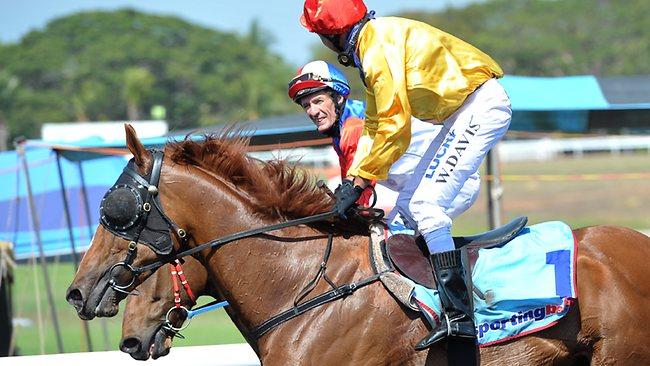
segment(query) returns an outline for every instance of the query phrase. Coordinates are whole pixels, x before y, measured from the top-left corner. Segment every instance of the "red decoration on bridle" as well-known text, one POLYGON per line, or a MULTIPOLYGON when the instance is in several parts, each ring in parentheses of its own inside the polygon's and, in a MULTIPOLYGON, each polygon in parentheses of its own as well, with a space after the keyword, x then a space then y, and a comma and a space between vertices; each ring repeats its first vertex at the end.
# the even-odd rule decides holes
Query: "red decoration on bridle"
POLYGON ((188 296, 193 303, 196 303, 196 298, 191 289, 184 274, 180 260, 176 259, 174 262, 169 264, 173 283, 174 299, 175 307, 180 309, 181 304, 179 280, 183 286, 188 296))

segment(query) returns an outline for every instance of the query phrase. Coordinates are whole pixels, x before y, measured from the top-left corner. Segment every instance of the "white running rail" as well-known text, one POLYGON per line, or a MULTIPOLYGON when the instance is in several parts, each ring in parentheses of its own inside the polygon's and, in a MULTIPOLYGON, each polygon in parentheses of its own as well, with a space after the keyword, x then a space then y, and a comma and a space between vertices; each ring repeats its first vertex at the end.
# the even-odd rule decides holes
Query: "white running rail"
MULTIPOLYGON (((149 361, 145 364, 157 366, 176 366, 188 364, 194 366, 254 366, 261 365, 255 354, 248 344, 229 344, 227 345, 180 347, 172 347, 168 355, 153 361, 149 361)), ((0 358, 0 365, 5 366, 63 365, 68 366, 112 366, 116 365, 125 366, 142 366, 146 363, 132 359, 128 354, 118 351, 102 352, 72 353, 46 355, 8 357, 0 358)))

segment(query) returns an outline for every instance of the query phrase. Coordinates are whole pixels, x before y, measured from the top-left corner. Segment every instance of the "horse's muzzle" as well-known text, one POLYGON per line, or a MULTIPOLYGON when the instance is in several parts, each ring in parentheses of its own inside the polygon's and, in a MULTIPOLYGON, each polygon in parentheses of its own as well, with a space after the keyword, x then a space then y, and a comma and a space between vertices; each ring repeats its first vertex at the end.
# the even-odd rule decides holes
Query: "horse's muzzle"
POLYGON ((111 289, 107 276, 102 276, 96 284, 88 289, 84 284, 74 283, 69 287, 66 295, 66 299, 76 310, 79 317, 84 320, 90 320, 96 317, 111 317, 117 314, 119 309, 118 305, 119 301, 126 297, 126 294, 117 293, 111 289))
POLYGON ((119 347, 121 351, 129 354, 133 358, 137 360, 148 360, 151 356, 154 360, 160 357, 166 356, 169 352, 171 345, 171 338, 163 328, 159 327, 150 338, 148 344, 143 343, 139 336, 134 336, 122 339, 119 347))
POLYGON ((69 287, 66 294, 66 301, 71 305, 79 312, 83 309, 83 295, 82 295, 80 290, 76 288, 70 287, 69 287))
POLYGON ((127 353, 133 358, 137 360, 143 361, 148 360, 150 356, 149 354, 149 350, 142 350, 143 346, 141 340, 136 337, 130 337, 122 340, 119 347, 122 352, 127 353))
POLYGON ((84 298, 83 293, 81 289, 71 285, 68 289, 66 295, 66 299, 68 303, 74 307, 77 312, 78 316, 83 320, 92 320, 95 316, 94 312, 89 312, 85 310, 85 304, 86 302, 84 298))

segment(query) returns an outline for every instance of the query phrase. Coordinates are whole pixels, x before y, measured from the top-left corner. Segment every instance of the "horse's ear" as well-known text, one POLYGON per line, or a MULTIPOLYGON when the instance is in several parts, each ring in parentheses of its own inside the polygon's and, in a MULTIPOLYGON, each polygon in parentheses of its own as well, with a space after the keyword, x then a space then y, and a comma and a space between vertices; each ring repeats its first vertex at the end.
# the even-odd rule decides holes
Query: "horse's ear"
POLYGON ((135 162, 138 167, 143 171, 147 171, 148 167, 151 163, 152 158, 150 154, 146 149, 137 136, 135 129, 129 124, 125 123, 126 140, 126 144, 129 150, 132 154, 135 162))

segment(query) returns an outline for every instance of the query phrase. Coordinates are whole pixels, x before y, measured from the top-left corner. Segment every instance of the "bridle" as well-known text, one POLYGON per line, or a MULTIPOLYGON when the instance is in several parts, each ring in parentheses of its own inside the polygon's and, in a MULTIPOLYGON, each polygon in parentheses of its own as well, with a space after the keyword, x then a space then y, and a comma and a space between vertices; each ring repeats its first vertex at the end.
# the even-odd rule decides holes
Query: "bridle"
POLYGON ((208 248, 216 248, 231 242, 287 227, 323 221, 333 216, 335 212, 329 212, 236 233, 216 239, 190 249, 172 255, 173 244, 170 233, 174 234, 182 244, 186 244, 188 239, 187 233, 165 214, 158 195, 158 188, 164 155, 161 150, 150 150, 153 157, 151 172, 144 176, 140 174, 133 159, 129 162, 116 182, 103 197, 100 207, 100 222, 103 227, 113 234, 129 241, 127 252, 124 260, 116 263, 109 269, 109 285, 116 291, 128 294, 128 290, 135 282, 138 276, 147 271, 153 271, 164 265, 186 256, 192 255, 208 248), (136 267, 132 265, 137 255, 137 242, 147 245, 159 256, 159 260, 142 267, 136 267), (126 271, 131 275, 126 281, 120 278, 118 270, 126 271))
POLYGON ((183 287, 193 306, 196 302, 196 297, 191 288, 183 271, 181 261, 177 258, 173 263, 169 263, 171 276, 173 285, 172 288, 174 296, 174 305, 167 311, 162 328, 177 336, 182 337, 179 332, 184 329, 189 325, 189 321, 188 321, 186 325, 181 325, 181 327, 175 327, 170 319, 172 312, 177 311, 185 314, 185 318, 189 320, 188 316, 189 312, 188 308, 182 305, 181 301, 179 281, 183 287))
MULTIPOLYGON (((128 294, 128 290, 135 282, 137 275, 143 272, 132 266, 134 260, 137 255, 137 243, 143 243, 150 247, 157 255, 165 257, 172 253, 173 245, 170 233, 174 234, 181 243, 185 244, 187 240, 187 233, 165 214, 158 195, 158 187, 164 154, 159 150, 151 150, 153 162, 150 174, 143 176, 138 172, 134 159, 130 160, 115 184, 110 188, 103 198, 100 205, 100 223, 107 230, 113 234, 129 241, 127 252, 124 260, 113 265, 109 270, 110 279, 108 284, 116 291, 128 294), (118 274, 118 270, 125 270, 131 275, 127 281, 122 280, 118 274)), ((164 263, 170 263, 181 256, 170 259, 164 263)))
MULTIPOLYGON (((188 241, 187 233, 165 214, 158 195, 158 188, 164 155, 162 150, 150 150, 153 160, 151 172, 143 177, 138 171, 134 159, 131 159, 116 182, 105 195, 100 206, 101 225, 116 236, 129 240, 128 249, 124 260, 116 263, 108 270, 109 279, 108 284, 113 290, 127 294, 139 275, 148 271, 154 271, 164 265, 209 248, 217 248, 229 243, 284 228, 300 225, 325 221, 337 214, 332 211, 239 232, 215 239, 175 254, 172 253, 173 245, 170 232, 184 245, 188 241), (134 267, 133 263, 137 254, 137 243, 142 243, 150 247, 159 257, 157 261, 141 267, 134 267), (131 276, 126 280, 122 279, 123 270, 131 276)), ((336 286, 326 275, 327 264, 332 248, 333 234, 329 233, 325 252, 316 276, 295 298, 293 307, 272 317, 251 330, 251 337, 255 340, 280 324, 316 307, 349 295, 358 289, 378 280, 383 271, 359 281, 336 286), (332 289, 309 300, 300 303, 315 287, 321 278, 325 279, 332 289)), ((383 211, 370 208, 371 220, 383 219, 383 211)))

